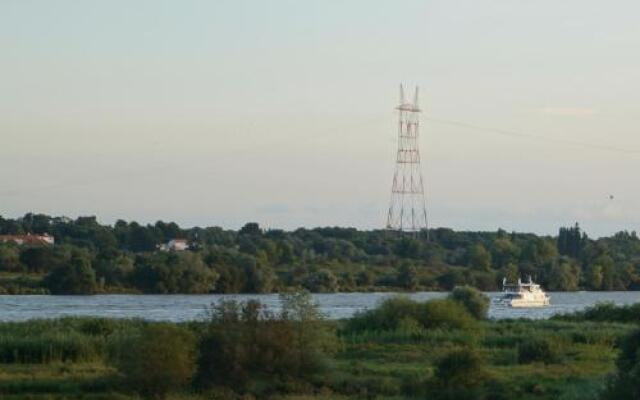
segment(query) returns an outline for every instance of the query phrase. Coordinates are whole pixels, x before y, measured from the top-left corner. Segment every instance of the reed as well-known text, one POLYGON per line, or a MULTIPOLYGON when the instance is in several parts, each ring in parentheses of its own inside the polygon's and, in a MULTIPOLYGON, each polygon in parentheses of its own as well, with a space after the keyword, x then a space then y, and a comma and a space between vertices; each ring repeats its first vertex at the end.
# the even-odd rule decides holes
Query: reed
POLYGON ((106 344, 112 334, 116 332, 124 332, 135 329, 144 322, 133 320, 114 320, 91 318, 64 318, 53 320, 36 320, 0 324, 0 363, 47 363, 59 361, 68 362, 85 362, 101 360, 106 356, 106 344))

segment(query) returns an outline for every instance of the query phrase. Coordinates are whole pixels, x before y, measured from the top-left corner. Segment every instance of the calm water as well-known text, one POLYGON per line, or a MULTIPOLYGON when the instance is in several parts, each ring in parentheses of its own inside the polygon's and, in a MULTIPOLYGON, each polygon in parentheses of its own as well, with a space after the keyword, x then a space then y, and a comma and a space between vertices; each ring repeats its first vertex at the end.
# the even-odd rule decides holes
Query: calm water
MULTIPOLYGON (((17 321, 38 318, 54 318, 64 316, 94 316, 128 318, 142 318, 151 320, 184 321, 204 318, 206 309, 211 303, 224 299, 235 299, 239 300, 258 299, 275 311, 279 306, 278 295, 269 295, 117 295, 71 296, 22 295, 18 296, 4 295, 0 296, 0 321, 17 321)), ((547 318, 555 314, 573 312, 606 300, 618 304, 628 304, 640 301, 640 292, 578 292, 576 293, 551 293, 551 305, 545 308, 519 309, 491 306, 490 317, 498 319, 507 318, 547 318)), ((393 293, 338 293, 334 294, 315 294, 314 298, 318 303, 323 313, 332 319, 349 317, 358 311, 374 307, 383 299, 396 295, 393 293)), ((444 297, 448 293, 440 292, 421 292, 408 295, 413 299, 425 300, 444 297)), ((500 293, 486 293, 493 298, 500 293)))

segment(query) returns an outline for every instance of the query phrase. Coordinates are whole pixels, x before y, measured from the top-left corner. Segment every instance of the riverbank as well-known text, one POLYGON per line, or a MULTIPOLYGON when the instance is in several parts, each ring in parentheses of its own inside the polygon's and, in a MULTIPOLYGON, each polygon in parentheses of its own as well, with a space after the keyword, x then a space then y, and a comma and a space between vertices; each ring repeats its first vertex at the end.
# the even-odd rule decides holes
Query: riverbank
MULTIPOLYGON (((444 386, 459 378, 443 376, 443 360, 453 356, 471 357, 474 367, 464 375, 475 380, 456 383, 453 387, 467 387, 478 392, 481 399, 594 400, 603 388, 607 376, 615 371, 616 342, 637 327, 629 323, 587 321, 581 315, 579 320, 543 320, 473 321, 456 308, 444 303, 434 303, 429 317, 422 322, 406 317, 385 328, 371 325, 371 318, 363 320, 318 321, 317 331, 323 331, 330 335, 331 351, 322 351, 322 362, 305 377, 286 377, 277 372, 255 371, 248 374, 240 392, 217 386, 204 392, 189 385, 170 392, 169 399, 249 398, 258 397, 286 399, 372 398, 433 398, 434 392, 441 396, 444 386), (433 312, 443 306, 447 320, 438 319, 433 312)), ((173 327, 196 337, 207 337, 209 322, 174 324, 95 318, 66 318, 51 320, 35 320, 17 323, 0 323, 0 396, 4 399, 42 399, 47 398, 86 399, 138 399, 133 390, 122 384, 123 375, 112 361, 112 347, 127 337, 141 337, 146 326, 173 327)), ((238 325, 243 331, 234 330, 227 322, 222 332, 243 332, 248 326, 238 325)), ((232 364, 242 353, 226 354, 232 364)), ((394 316, 404 314, 401 304, 395 306, 394 316)), ((264 326, 258 330, 261 336, 269 335, 264 326)), ((261 342, 251 338, 248 343, 264 346, 261 342)), ((148 340, 163 342, 156 335, 148 340)), ((309 348, 307 355, 318 350, 309 348)))

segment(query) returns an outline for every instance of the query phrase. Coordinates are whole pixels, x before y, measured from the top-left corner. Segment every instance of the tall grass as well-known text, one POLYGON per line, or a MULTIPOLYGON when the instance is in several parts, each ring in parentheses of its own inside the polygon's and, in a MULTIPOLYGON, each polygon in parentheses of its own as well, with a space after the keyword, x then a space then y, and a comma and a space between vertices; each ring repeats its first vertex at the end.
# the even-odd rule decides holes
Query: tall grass
POLYGON ((604 303, 599 303, 592 307, 586 309, 582 311, 571 314, 557 315, 552 318, 556 320, 577 321, 619 322, 622 323, 636 323, 640 322, 640 303, 636 303, 629 305, 616 305, 610 302, 606 302, 604 303))
POLYGON ((105 356, 107 342, 112 333, 136 329, 144 322, 132 320, 114 320, 91 318, 65 318, 54 320, 35 320, 23 322, 16 322, 0 324, 0 363, 46 363, 58 361, 84 362, 100 360, 105 356))

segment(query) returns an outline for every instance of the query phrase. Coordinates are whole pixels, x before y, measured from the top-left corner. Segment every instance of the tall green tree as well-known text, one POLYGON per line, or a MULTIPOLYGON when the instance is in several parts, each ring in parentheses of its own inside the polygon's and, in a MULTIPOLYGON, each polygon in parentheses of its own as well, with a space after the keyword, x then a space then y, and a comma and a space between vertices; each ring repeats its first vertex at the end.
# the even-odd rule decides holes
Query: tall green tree
POLYGON ((6 245, 0 245, 0 271, 17 272, 23 270, 23 266, 20 261, 20 254, 19 250, 16 246, 6 245))
POLYGON ((89 256, 86 252, 78 251, 74 251, 68 263, 63 264, 55 268, 45 279, 45 286, 54 294, 94 294, 97 288, 95 274, 91 266, 91 260, 89 256))
POLYGON ((468 252, 469 265, 473 268, 480 271, 489 271, 491 266, 492 260, 491 255, 481 243, 471 246, 468 252))
POLYGON ((553 291, 575 291, 578 289, 579 275, 579 269, 576 264, 566 259, 562 259, 552 266, 548 281, 548 288, 553 291))

